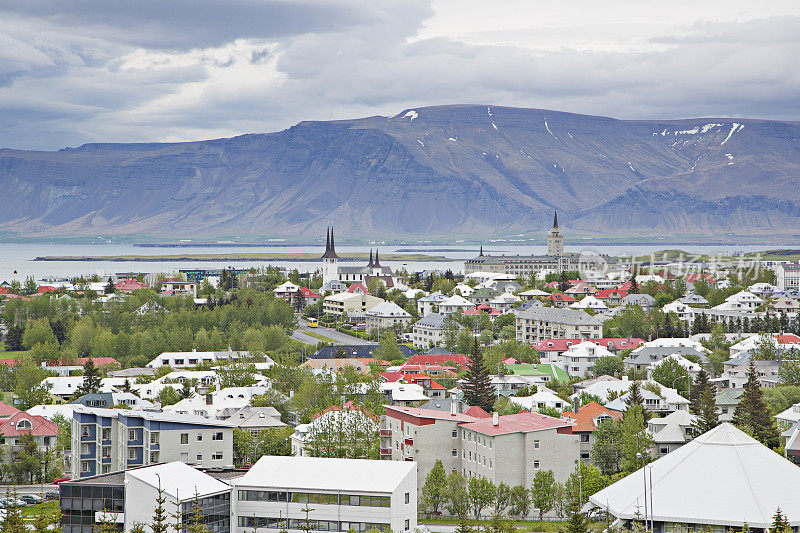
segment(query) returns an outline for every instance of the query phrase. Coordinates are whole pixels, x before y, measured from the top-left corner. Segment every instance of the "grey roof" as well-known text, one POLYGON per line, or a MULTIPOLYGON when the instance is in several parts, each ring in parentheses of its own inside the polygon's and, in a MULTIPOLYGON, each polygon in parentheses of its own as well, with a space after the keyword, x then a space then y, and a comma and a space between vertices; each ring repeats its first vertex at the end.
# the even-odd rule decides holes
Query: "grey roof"
POLYGON ((702 362, 707 360, 706 355, 691 347, 684 346, 662 347, 656 347, 644 346, 632 352, 623 362, 629 364, 641 364, 657 362, 670 355, 677 354, 685 357, 687 355, 698 357, 702 362))
POLYGON ((656 302, 654 298, 648 294, 641 294, 638 293, 634 294, 629 294, 622 299, 622 305, 639 305, 640 300, 644 299, 645 305, 650 306, 654 306, 656 302))
POLYGON ((131 367, 133 368, 122 369, 108 372, 108 376, 113 377, 136 377, 144 375, 153 376, 155 375, 155 369, 150 367, 141 368, 131 367))
POLYGON ((192 424, 205 425, 229 428, 235 427, 230 423, 225 421, 215 420, 200 416, 186 414, 168 413, 152 411, 117 409, 95 408, 85 407, 81 405, 75 405, 74 413, 94 414, 94 415, 112 418, 116 418, 120 416, 138 418, 153 421, 192 424))
POLYGON ((741 396, 744 392, 744 388, 730 388, 723 391, 716 395, 715 400, 716 405, 738 405, 741 396))
POLYGON ((697 294, 693 293, 687 293, 686 295, 678 299, 679 302, 689 305, 695 304, 698 305, 707 305, 709 302, 703 297, 697 294))
POLYGON ((583 311, 577 310, 559 308, 543 307, 529 307, 516 313, 517 317, 525 319, 536 320, 540 320, 571 325, 601 325, 603 322, 583 311))
POLYGON ((455 353, 440 347, 431 347, 427 352, 426 350, 425 355, 455 355, 455 353))
POLYGON ((440 411, 451 412, 451 405, 455 403, 456 405, 456 412, 461 413, 463 402, 453 398, 442 398, 438 399, 433 399, 419 406, 420 409, 426 409, 440 411))
POLYGON ((430 328, 435 329, 442 329, 445 317, 445 315, 440 313, 429 313, 413 324, 413 326, 417 326, 430 328))
POLYGON ((273 407, 257 407, 247 406, 233 413, 226 421, 230 422, 241 428, 253 428, 274 427, 287 426, 280 419, 280 413, 273 407))

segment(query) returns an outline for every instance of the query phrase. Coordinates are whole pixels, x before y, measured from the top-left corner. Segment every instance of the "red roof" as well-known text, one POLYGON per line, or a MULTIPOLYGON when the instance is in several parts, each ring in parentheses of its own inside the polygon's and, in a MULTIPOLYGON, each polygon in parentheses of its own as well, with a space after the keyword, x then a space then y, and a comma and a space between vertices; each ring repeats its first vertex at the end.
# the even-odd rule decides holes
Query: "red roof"
POLYGON ((572 302, 576 301, 576 299, 568 295, 567 295, 560 293, 553 293, 553 294, 543 298, 548 299, 552 299, 553 301, 557 301, 572 302))
POLYGON ((0 403, 0 418, 5 418, 10 417, 16 414, 22 412, 14 407, 1 402, 0 403))
POLYGON ((446 366, 450 363, 460 366, 465 367, 469 364, 470 359, 468 356, 460 354, 416 354, 407 359, 404 365, 411 365, 415 364, 420 365, 439 365, 446 366))
POLYGON ((38 286, 38 293, 52 292, 56 291, 56 287, 52 286, 42 285, 43 286, 38 286))
POLYGON ((685 283, 694 283, 698 281, 703 277, 709 284, 713 284, 716 282, 715 278, 711 274, 705 273, 690 273, 685 276, 685 283))
POLYGON ((405 376, 400 372, 383 372, 381 375, 385 382, 389 382, 389 383, 398 381, 405 376))
POLYGON ((800 339, 797 335, 791 334, 780 334, 776 336, 776 342, 779 344, 787 344, 800 343, 800 339))
POLYGON ((7 294, 8 292, 6 288, 1 286, 0 287, 0 294, 7 294))
POLYGON ((318 294, 306 287, 301 287, 300 290, 304 297, 309 298, 317 298, 321 297, 318 294))
POLYGON ((393 406, 385 406, 387 416, 391 416, 392 411, 423 419, 429 419, 434 420, 438 419, 443 420, 445 419, 460 422, 473 422, 481 420, 474 416, 462 413, 451 414, 449 411, 445 411, 430 409, 424 409, 411 407, 393 406))
POLYGON ((630 290, 632 284, 633 283, 629 280, 623 283, 622 283, 617 286, 617 289, 628 291, 630 290))
POLYGON ((0 433, 5 437, 9 437, 20 436, 26 434, 31 434, 35 436, 50 436, 55 437, 58 433, 58 428, 56 425, 45 418, 37 415, 32 415, 20 411, 9 418, 2 421, 0 425, 0 433), (23 419, 31 423, 32 428, 18 429, 18 425, 23 419))
POLYGON ((628 294, 626 290, 624 290, 613 288, 596 291, 595 297, 599 299, 606 299, 615 297, 623 298, 627 296, 628 294))
POLYGON ((562 352, 567 350, 571 346, 576 345, 582 342, 591 342, 610 349, 611 350, 622 350, 636 348, 642 345, 645 341, 639 338, 617 338, 583 339, 575 338, 571 339, 555 338, 541 340, 534 343, 534 347, 539 351, 553 351, 562 352))
POLYGON ((6 358, 4 359, 0 359, 0 364, 11 367, 15 366, 20 361, 17 359, 6 358))
POLYGON ((593 401, 579 408, 577 412, 563 412, 561 417, 575 420, 576 424, 573 428, 573 432, 591 432, 596 430, 595 419, 602 415, 607 415, 616 420, 622 419, 624 413, 608 409, 598 403, 593 401))
POLYGON ((478 418, 491 418, 492 415, 484 410, 478 406, 470 406, 464 413, 464 414, 478 418))
POLYGON ((359 290, 366 294, 370 294, 368 288, 364 285, 360 283, 354 283, 348 287, 347 292, 352 293, 354 293, 359 290))
POLYGON ((115 284, 115 288, 120 291, 126 292, 131 291, 148 288, 146 284, 135 280, 126 279, 115 284))
POLYGON ((95 367, 102 367, 108 365, 112 365, 121 366, 119 362, 115 358, 109 357, 93 357, 89 358, 76 358, 76 364, 81 366, 85 365, 87 361, 92 360, 95 367))
POLYGON ((487 435, 494 436, 512 433, 540 431, 545 430, 567 428, 572 428, 572 424, 563 420, 536 413, 524 411, 516 414, 502 416, 498 417, 499 424, 494 426, 492 418, 485 418, 475 422, 460 424, 466 429, 472 430, 487 435))
POLYGON ((422 385, 419 381, 429 381, 429 389, 444 389, 444 387, 436 382, 429 376, 422 374, 407 374, 403 377, 408 383, 422 385))

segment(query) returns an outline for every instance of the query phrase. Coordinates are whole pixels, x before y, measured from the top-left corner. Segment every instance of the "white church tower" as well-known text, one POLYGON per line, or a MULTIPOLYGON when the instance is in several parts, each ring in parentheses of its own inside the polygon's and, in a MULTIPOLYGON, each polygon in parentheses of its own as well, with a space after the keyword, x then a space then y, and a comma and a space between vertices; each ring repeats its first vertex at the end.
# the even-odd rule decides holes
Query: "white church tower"
POLYGON ((323 285, 324 285, 332 281, 339 281, 339 276, 337 263, 338 257, 335 251, 333 229, 332 227, 327 230, 326 249, 322 257, 322 269, 323 285))
POLYGON ((547 254, 550 256, 562 256, 564 252, 563 236, 560 235, 557 218, 557 212, 554 212, 554 217, 553 226, 549 233, 547 241, 547 254))

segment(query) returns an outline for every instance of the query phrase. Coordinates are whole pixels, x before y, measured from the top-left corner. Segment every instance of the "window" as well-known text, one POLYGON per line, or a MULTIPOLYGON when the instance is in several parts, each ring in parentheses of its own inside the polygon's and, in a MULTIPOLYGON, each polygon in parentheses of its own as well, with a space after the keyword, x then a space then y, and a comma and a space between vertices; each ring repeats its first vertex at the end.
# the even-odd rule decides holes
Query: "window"
POLYGON ((458 431, 457 429, 453 429, 452 432, 452 438, 457 438, 458 436, 458 431))
POLYGON ((581 434, 580 439, 581 442, 584 443, 588 443, 589 441, 590 435, 588 434, 581 434))
POLYGON ((669 451, 668 447, 660 447, 660 451, 659 449, 660 454, 664 455, 668 453, 669 453, 669 451))
POLYGON ((81 452, 79 452, 83 455, 88 454, 90 453, 89 446, 88 444, 84 443, 85 444, 81 444, 81 452))
POLYGON ((221 452, 214 452, 212 455, 212 460, 216 460, 215 461, 224 459, 223 458, 223 453, 221 452))
POLYGON ((159 452, 155 451, 150 453, 150 463, 158 463, 159 461, 159 452))
POLYGON ((103 428, 102 431, 102 440, 111 440, 111 429, 109 428, 103 428))
POLYGON ((150 434, 150 443, 153 444, 158 444, 159 442, 159 433, 157 432, 155 432, 150 434))
POLYGON ((81 471, 84 473, 86 473, 90 471, 90 462, 88 461, 83 461, 81 464, 81 471))
POLYGON ((408 531, 410 528, 410 523, 409 519, 406 519, 404 522, 404 530, 408 531))
POLYGON ((456 449, 452 449, 451 454, 453 457, 457 457, 458 453, 458 450, 456 449))
POLYGON ((216 432, 212 434, 212 440, 214 440, 218 441, 223 440, 223 433, 221 432, 216 432))
POLYGON ((189 437, 188 433, 182 433, 180 437, 180 444, 184 445, 187 444, 188 444, 188 437, 189 437))
POLYGON ((197 441, 200 442, 204 439, 203 438, 202 434, 198 433, 197 436, 197 441))
POLYGON ((534 444, 533 447, 535 450, 540 448, 540 441, 538 440, 534 440, 534 444))
POLYGON ((111 447, 109 446, 103 446, 102 449, 102 457, 105 458, 109 458, 111 454, 111 447))
POLYGON ((89 437, 91 433, 90 426, 88 425, 83 425, 81 428, 81 433, 82 437, 89 437))
POLYGON ((203 457, 202 454, 197 454, 196 456, 196 460, 198 461, 202 461, 203 457))
POLYGON ((540 467, 540 463, 538 460, 533 462, 533 468, 535 469, 539 469, 540 467))
POLYGON ((128 459, 136 459, 137 456, 135 448, 130 448, 128 451, 128 459))
POLYGON ((410 502, 410 493, 406 492, 405 495, 405 504, 409 504, 410 502))
POLYGON ((112 466, 108 464, 104 464, 101 468, 101 473, 105 474, 110 472, 110 466, 112 466))
POLYGON ((129 441, 133 441, 137 439, 137 430, 135 429, 129 429, 128 434, 128 439, 129 441))
POLYGON ((17 429, 31 429, 32 425, 30 421, 26 419, 21 419, 17 424, 17 429))

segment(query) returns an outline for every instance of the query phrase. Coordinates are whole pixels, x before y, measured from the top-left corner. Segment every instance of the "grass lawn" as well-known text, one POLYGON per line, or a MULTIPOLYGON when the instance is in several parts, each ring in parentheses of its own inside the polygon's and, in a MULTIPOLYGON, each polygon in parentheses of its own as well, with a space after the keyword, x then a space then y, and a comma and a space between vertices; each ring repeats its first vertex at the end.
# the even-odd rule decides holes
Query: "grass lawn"
POLYGON ((300 333, 304 334, 325 342, 335 343, 336 341, 333 339, 324 336, 314 332, 308 331, 300 331, 300 333))
MULTIPOLYGON (((543 521, 521 520, 507 520, 507 523, 515 527, 519 532, 554 533, 564 531, 567 523, 563 521, 543 521)), ((451 517, 429 519, 420 517, 417 524, 437 524, 458 525, 451 517)), ((472 520, 468 522, 472 526, 489 524, 491 520, 487 519, 479 522, 472 520)))
POLYGON ((40 509, 43 505, 45 512, 51 513, 58 508, 58 501, 52 500, 54 501, 47 501, 42 504, 34 505, 29 505, 20 509, 22 517, 27 520, 33 520, 41 511, 40 509))

